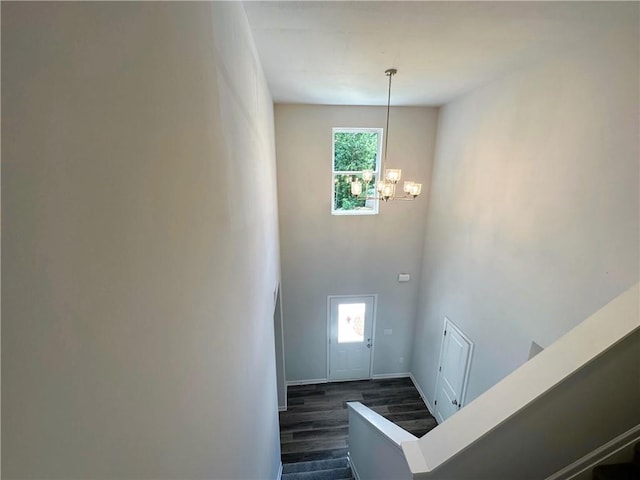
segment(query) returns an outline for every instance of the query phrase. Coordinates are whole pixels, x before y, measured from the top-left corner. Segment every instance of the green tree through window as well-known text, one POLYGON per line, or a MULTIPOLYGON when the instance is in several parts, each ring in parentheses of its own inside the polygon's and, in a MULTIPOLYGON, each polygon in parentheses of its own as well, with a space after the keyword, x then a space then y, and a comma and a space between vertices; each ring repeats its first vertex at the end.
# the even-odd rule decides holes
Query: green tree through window
POLYGON ((382 129, 343 129, 333 128, 333 197, 332 213, 337 214, 347 213, 356 214, 368 214, 377 213, 377 200, 367 200, 365 196, 375 196, 375 183, 378 177, 379 163, 381 145, 382 129), (356 179, 362 179, 362 170, 372 170, 375 178, 369 183, 369 192, 364 192, 358 197, 354 197, 351 193, 351 182, 356 179))

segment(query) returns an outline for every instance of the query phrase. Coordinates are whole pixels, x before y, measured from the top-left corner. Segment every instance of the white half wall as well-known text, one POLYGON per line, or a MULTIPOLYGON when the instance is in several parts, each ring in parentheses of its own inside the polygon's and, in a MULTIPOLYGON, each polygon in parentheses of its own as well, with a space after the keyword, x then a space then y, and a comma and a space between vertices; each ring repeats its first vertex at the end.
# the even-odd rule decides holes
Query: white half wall
POLYGON ((280 463, 273 325, 274 291, 280 278, 272 104, 241 3, 134 3, 2 3, 2 338, 2 478, 73 478, 254 479, 277 478, 280 463))
POLYGON ((544 348, 638 280, 639 263, 638 34, 638 4, 625 3, 610 6, 628 10, 625 22, 543 63, 523 69, 461 97, 441 109, 426 234, 420 306, 416 327, 412 372, 426 394, 432 395, 436 380, 441 325, 447 315, 476 343, 466 402, 474 398, 527 360, 532 340, 544 348))
POLYGON ((332 127, 385 127, 386 107, 350 107, 299 105, 276 105, 275 113, 280 229, 282 249, 282 283, 285 353, 287 381, 298 381, 327 378, 327 295, 378 294, 373 374, 406 373, 411 354, 426 217, 428 193, 437 119, 437 108, 391 108, 388 167, 393 165, 403 169, 403 177, 421 180, 424 193, 414 201, 381 204, 379 215, 353 216, 331 216, 332 127), (397 275, 402 272, 412 274, 410 283, 397 283, 397 275), (392 335, 384 335, 384 330, 390 330, 392 335))
POLYGON ((418 440, 420 454, 411 446, 405 449, 413 472, 425 474, 425 478, 454 479, 504 479, 508 478, 543 479, 640 422, 640 411, 636 408, 640 401, 640 317, 639 313, 640 287, 636 284, 581 323, 537 356, 517 369, 418 440))

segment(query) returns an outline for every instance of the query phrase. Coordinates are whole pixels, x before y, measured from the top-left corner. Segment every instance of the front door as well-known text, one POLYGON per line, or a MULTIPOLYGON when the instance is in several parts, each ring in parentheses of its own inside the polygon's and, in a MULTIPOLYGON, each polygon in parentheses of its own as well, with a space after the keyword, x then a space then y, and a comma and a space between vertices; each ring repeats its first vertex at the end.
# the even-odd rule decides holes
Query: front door
POLYGON ((463 403, 473 344, 449 319, 445 318, 439 368, 436 385, 434 412, 436 419, 441 423, 460 409, 463 403))
POLYGON ((371 370, 371 357, 373 345, 372 338, 374 316, 375 296, 330 296, 328 303, 329 314, 328 337, 328 377, 330 381, 369 379, 371 370))

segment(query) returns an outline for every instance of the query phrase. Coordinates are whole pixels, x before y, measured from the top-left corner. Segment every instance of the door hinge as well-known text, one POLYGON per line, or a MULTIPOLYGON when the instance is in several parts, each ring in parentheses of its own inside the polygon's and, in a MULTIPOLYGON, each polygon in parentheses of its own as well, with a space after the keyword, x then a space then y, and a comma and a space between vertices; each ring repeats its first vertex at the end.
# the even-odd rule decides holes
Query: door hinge
POLYGON ((439 368, 439 372, 441 372, 442 371, 442 367, 440 366, 439 368))
POLYGON ((437 405, 437 400, 435 400, 434 403, 434 405, 437 405))
POLYGON ((444 334, 445 337, 447 333, 447 332, 445 329, 444 334))

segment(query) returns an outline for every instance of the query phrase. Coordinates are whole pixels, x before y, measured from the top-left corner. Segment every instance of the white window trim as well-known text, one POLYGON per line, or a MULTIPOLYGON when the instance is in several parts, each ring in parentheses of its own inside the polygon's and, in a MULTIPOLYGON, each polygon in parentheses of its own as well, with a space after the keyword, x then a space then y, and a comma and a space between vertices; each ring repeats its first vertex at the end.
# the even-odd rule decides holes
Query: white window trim
POLYGON ((332 146, 331 161, 332 172, 331 177, 331 214, 339 216, 348 215, 377 215, 379 212, 379 199, 374 200, 374 204, 372 210, 335 210, 335 178, 336 174, 341 175, 350 175, 359 174, 363 171, 335 171, 335 132, 357 133, 368 132, 378 134, 378 154, 376 160, 376 167, 374 171, 374 178, 379 179, 378 175, 380 171, 384 129, 375 127, 332 127, 331 144, 332 146))

